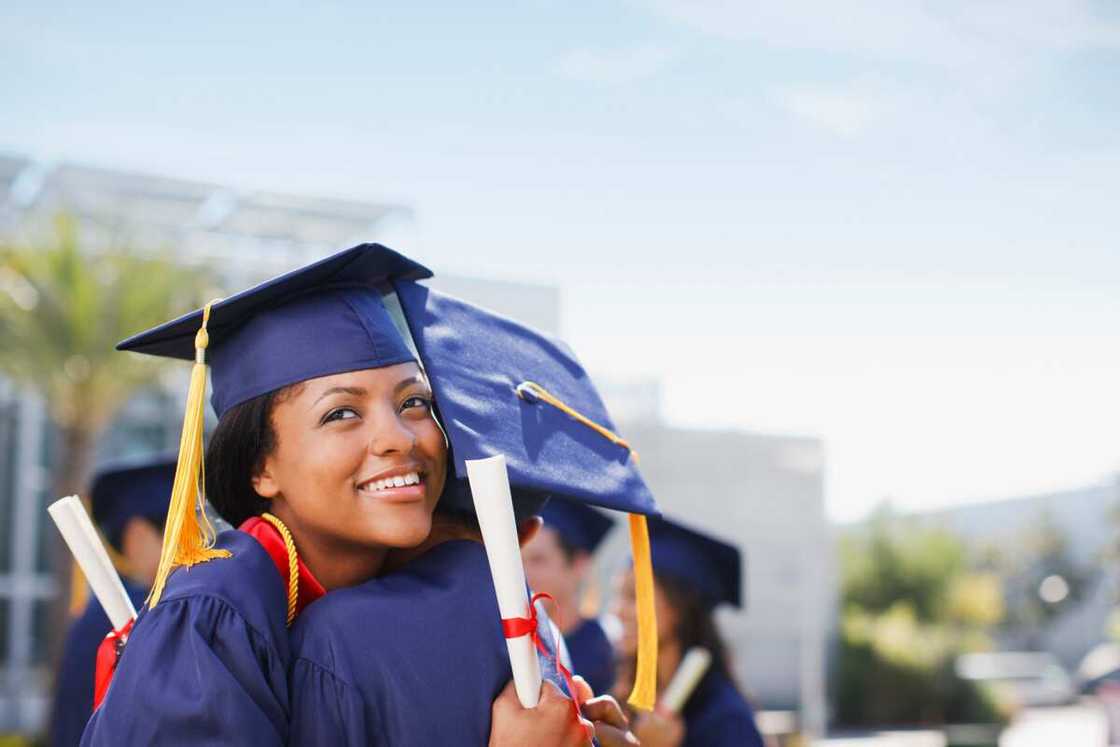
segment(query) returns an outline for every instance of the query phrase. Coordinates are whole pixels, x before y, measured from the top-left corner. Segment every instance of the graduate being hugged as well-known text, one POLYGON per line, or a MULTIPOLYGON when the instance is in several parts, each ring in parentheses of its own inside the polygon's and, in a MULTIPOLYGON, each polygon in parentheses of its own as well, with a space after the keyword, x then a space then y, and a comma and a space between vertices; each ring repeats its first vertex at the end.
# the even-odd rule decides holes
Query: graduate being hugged
MULTIPOLYGON (((592 690, 580 679, 568 685, 540 604, 523 616, 509 615, 499 602, 478 523, 467 475, 467 463, 503 456, 512 492, 512 512, 523 542, 540 527, 539 510, 549 496, 630 512, 636 574, 639 578, 639 672, 631 702, 646 709, 653 705, 657 639, 645 515, 657 513, 653 499, 639 474, 629 445, 614 433, 603 404, 580 364, 565 346, 511 320, 408 281, 392 281, 401 312, 435 395, 436 407, 451 445, 449 476, 430 539, 417 550, 393 553, 393 572, 352 588, 332 593, 308 610, 293 629, 292 740, 301 744, 424 746, 440 744, 482 745, 499 732, 499 706, 511 675, 510 649, 538 658, 522 662, 539 667, 545 681, 536 710, 552 708, 557 692, 573 693, 602 743, 633 743, 613 699, 587 700, 592 690)), ((574 703, 565 700, 571 719, 564 743, 586 744, 593 733, 579 729, 574 703)), ((522 736, 524 744, 544 744, 556 736, 541 727, 522 736)), ((527 603, 529 591, 513 587, 508 597, 527 603)), ((512 564, 520 565, 513 540, 512 564)))

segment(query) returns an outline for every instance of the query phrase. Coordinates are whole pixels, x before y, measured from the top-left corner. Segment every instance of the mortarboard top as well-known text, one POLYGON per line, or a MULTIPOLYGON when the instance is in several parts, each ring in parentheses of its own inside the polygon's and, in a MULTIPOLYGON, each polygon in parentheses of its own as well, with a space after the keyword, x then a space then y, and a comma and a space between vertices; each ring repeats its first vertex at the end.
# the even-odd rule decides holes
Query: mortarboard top
POLYGON ((128 521, 135 516, 148 519, 158 526, 163 526, 175 471, 176 455, 169 453, 106 463, 97 470, 91 483, 89 496, 93 517, 101 531, 116 550, 121 551, 121 535, 128 521))
POLYGON ((628 447, 614 441, 534 395, 524 385, 536 383, 596 424, 613 431, 608 413, 588 375, 566 345, 504 317, 412 282, 393 282, 414 341, 429 378, 454 457, 454 477, 466 480, 465 460, 505 455, 511 486, 631 513, 657 515, 657 507, 628 447))
POLYGON ((649 522, 653 566, 655 574, 670 576, 699 591, 713 607, 721 603, 729 603, 736 607, 741 607, 741 553, 737 547, 675 522, 660 517, 649 522))
POLYGON ((587 552, 593 553, 614 525, 614 521, 600 511, 582 504, 562 499, 552 500, 542 511, 541 515, 547 527, 556 531, 567 545, 587 552))
POLYGON ((450 444, 452 474, 440 503, 454 510, 471 510, 465 503, 466 461, 504 455, 512 489, 628 512, 635 573, 638 628, 638 649, 634 687, 628 701, 636 707, 649 711, 656 698, 657 637, 646 516, 659 513, 654 500, 636 467, 637 456, 623 439, 616 435, 608 413, 588 375, 567 346, 517 322, 404 279, 391 282, 432 387, 450 444))
MULTIPOLYGON (((212 304, 206 328, 210 339, 206 357, 212 373, 212 404, 219 417, 237 404, 297 382, 342 372, 374 368, 415 360, 376 293, 377 286, 392 278, 421 279, 433 275, 428 269, 381 245, 362 244, 272 279, 212 304)), ((203 310, 198 310, 122 341, 117 349, 194 361, 196 355, 195 338, 203 322, 203 310)))

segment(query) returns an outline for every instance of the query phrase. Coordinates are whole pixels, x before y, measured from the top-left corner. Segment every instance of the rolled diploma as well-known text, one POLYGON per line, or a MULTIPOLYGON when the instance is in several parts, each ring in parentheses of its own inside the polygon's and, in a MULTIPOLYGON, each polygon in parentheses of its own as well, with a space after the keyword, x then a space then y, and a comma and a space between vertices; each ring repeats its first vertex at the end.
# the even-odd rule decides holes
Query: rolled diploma
POLYGON ((54 521, 115 630, 119 630, 136 617, 137 613, 111 560, 95 528, 78 496, 72 495, 56 501, 46 509, 54 521))
POLYGON ((661 698, 661 705, 671 712, 678 713, 684 706, 710 665, 711 661, 711 654, 707 649, 700 647, 692 647, 686 653, 661 698))
MULTIPOLYGON (((529 618, 529 601, 505 459, 501 454, 487 459, 466 460, 468 478, 494 584, 500 614, 503 619, 529 618)), ((516 691, 521 704, 526 708, 533 708, 538 704, 542 678, 537 652, 530 635, 506 639, 516 691)))

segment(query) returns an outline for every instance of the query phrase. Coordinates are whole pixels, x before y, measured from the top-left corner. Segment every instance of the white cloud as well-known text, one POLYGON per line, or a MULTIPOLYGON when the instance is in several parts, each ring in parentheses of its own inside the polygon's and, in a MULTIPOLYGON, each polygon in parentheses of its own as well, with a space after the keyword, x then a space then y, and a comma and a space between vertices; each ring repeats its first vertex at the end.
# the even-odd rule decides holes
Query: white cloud
POLYGON ((581 48, 570 51, 561 57, 558 68, 561 75, 576 80, 611 85, 628 83, 652 76, 668 65, 674 57, 673 51, 666 47, 647 43, 612 49, 597 49, 581 48))

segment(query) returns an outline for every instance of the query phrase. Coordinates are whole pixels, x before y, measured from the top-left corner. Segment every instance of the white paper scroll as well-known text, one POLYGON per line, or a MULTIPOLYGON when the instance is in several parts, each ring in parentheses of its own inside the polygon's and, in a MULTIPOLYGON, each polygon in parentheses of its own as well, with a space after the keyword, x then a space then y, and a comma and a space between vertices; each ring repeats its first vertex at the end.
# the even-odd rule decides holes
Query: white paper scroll
POLYGON ((688 650, 662 695, 660 699, 660 705, 673 713, 679 713, 686 703, 694 690, 709 667, 711 662, 711 654, 707 649, 700 647, 693 647, 688 650))
MULTIPOLYGON (((503 619, 529 618, 529 601, 505 459, 501 454, 487 459, 465 461, 474 503, 493 579, 500 614, 503 619)), ((539 700, 542 678, 537 652, 530 636, 526 635, 506 640, 516 691, 521 704, 527 708, 534 708, 539 700)))
POLYGON ((78 496, 73 495, 55 501, 47 510, 59 529, 65 541, 115 630, 119 630, 136 617, 137 613, 111 561, 102 541, 78 496))

